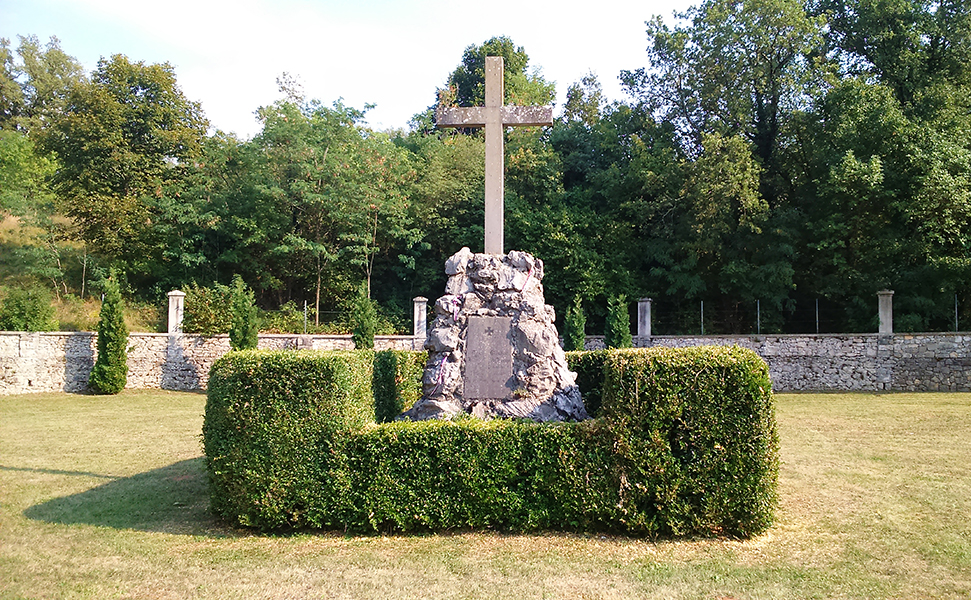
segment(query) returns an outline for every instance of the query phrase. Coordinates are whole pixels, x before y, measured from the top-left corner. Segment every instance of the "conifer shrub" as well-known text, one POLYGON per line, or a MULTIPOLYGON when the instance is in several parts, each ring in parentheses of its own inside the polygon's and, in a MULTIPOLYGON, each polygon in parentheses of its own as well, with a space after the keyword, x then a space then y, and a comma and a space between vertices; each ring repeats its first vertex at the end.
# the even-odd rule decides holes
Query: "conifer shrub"
POLYGON ((231 304, 232 322, 229 331, 230 344, 232 350, 256 349, 258 345, 259 319, 253 291, 247 287, 240 276, 236 275, 233 279, 233 284, 231 290, 231 304))
POLYGON ((594 351, 575 351, 566 353, 567 364, 571 371, 576 373, 576 383, 581 391, 583 402, 588 414, 594 418, 599 417, 602 400, 602 392, 604 377, 604 371, 607 358, 610 352, 606 350, 596 350, 594 351))
POLYGON ((392 421, 400 414, 409 409, 422 395, 422 377, 427 357, 427 352, 387 350, 375 353, 373 383, 373 388, 375 403, 375 414, 378 424, 392 421))
POLYGON ((605 344, 608 349, 621 348, 628 348, 632 346, 632 335, 630 331, 630 318, 625 295, 610 297, 608 301, 608 308, 605 325, 605 344))
POLYGON ((117 394, 123 390, 127 382, 127 355, 128 331, 124 319, 124 306, 117 280, 113 276, 103 281, 104 297, 101 308, 98 328, 97 343, 98 355, 89 377, 89 386, 96 392, 102 394, 117 394))
POLYGON ((465 418, 449 421, 372 423, 379 396, 377 370, 413 378, 410 384, 396 378, 390 387, 419 386, 419 370, 401 370, 396 362, 406 354, 281 352, 228 353, 213 366, 203 431, 214 511, 232 522, 265 530, 306 527, 361 531, 418 531, 484 527, 520 531, 544 530, 609 531, 641 536, 676 535, 755 535, 770 526, 776 502, 778 450, 770 383, 766 364, 751 351, 735 348, 651 349, 572 354, 571 365, 585 364, 580 386, 599 385, 602 392, 600 417, 579 423, 542 424, 508 420, 481 421, 465 418))
POLYGON ((356 349, 373 349, 375 336, 378 328, 378 314, 374 301, 368 297, 366 285, 362 285, 359 289, 351 308, 352 339, 356 349))
POLYGON ((567 351, 583 351, 585 347, 586 332, 585 334, 586 320, 582 304, 582 297, 576 296, 573 302, 568 308, 564 318, 564 349, 567 351))

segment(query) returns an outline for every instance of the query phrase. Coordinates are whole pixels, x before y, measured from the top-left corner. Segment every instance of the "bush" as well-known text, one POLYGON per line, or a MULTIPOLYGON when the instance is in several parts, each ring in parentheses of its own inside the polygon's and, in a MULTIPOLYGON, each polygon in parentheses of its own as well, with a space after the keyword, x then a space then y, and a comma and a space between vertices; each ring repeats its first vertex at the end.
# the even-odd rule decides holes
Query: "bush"
POLYGON ((193 283, 184 290, 186 294, 184 306, 183 332, 208 336, 213 336, 229 332, 232 326, 232 290, 228 286, 216 284, 211 288, 201 287, 193 283))
POLYGON ((605 330, 605 344, 608 349, 621 348, 628 348, 632 346, 632 336, 630 330, 630 319, 625 295, 611 297, 608 301, 608 309, 606 317, 605 330))
POLYGON ((368 296, 366 286, 362 284, 351 308, 352 339, 356 349, 373 349, 375 336, 378 328, 378 316, 375 304, 368 296))
POLYGON ((55 318, 55 311, 50 293, 46 289, 37 287, 26 289, 12 289, 8 290, 0 308, 0 330, 33 332, 57 330, 58 324, 55 318))
POLYGON ((98 329, 97 344, 98 352, 96 360, 89 377, 89 384, 94 391, 103 394, 117 394, 123 390, 127 382, 127 354, 128 332, 124 319, 124 307, 118 283, 113 276, 104 281, 104 297, 101 308, 98 329))
POLYGON ((778 446, 767 366, 754 353, 734 347, 678 350, 656 349, 601 352, 591 360, 573 355, 572 360, 587 367, 580 383, 597 381, 600 364, 602 399, 601 418, 578 423, 539 424, 517 421, 398 422, 368 427, 379 393, 366 385, 383 377, 370 369, 372 357, 384 373, 401 373, 417 385, 417 370, 390 368, 401 356, 363 352, 339 353, 233 353, 217 361, 211 374, 204 432, 214 511, 233 522, 266 530, 303 526, 373 531, 463 528, 600 530, 647 536, 704 534, 753 535, 769 527, 775 505, 778 446))
POLYGON ((581 351, 585 350, 585 342, 586 336, 585 332, 586 320, 583 309, 581 296, 576 296, 572 305, 568 307, 567 311, 564 318, 564 349, 567 351, 581 351))
POLYGON ((257 309, 255 305, 254 294, 244 283, 239 275, 235 275, 233 281, 233 285, 231 289, 231 306, 232 320, 229 332, 230 342, 232 350, 256 349, 258 345, 258 336, 259 330, 257 309))
POLYGON ((658 511, 633 511, 626 519, 628 526, 651 529, 656 526, 679 535, 702 531, 750 536, 769 528, 777 499, 778 443, 768 367, 754 352, 736 347, 700 347, 679 349, 657 348, 608 352, 604 364, 601 418, 609 422, 621 445, 619 466, 629 480, 639 479, 626 490, 624 507, 656 507, 658 511))

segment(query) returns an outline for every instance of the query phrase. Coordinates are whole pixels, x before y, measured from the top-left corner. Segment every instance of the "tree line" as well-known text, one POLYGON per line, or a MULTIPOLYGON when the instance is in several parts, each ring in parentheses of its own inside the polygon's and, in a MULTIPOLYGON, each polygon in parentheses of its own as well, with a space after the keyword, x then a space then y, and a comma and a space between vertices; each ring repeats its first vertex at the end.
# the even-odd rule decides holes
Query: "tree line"
MULTIPOLYGON (((546 261, 546 299, 562 313, 579 301, 590 319, 589 332, 599 331, 610 297, 654 297, 665 310, 672 330, 696 320, 699 300, 724 317, 710 332, 746 332, 758 301, 763 331, 794 331, 798 309, 824 300, 831 331, 874 331, 878 289, 895 289, 895 325, 901 330, 953 329, 956 307, 971 306, 971 7, 961 0, 807 0, 706 0, 667 23, 658 17, 646 23, 645 67, 620 73, 628 98, 607 103, 593 74, 570 86, 554 126, 506 132, 506 246, 530 252, 546 261)), ((210 128, 201 106, 181 94, 172 66, 135 62, 120 54, 102 59, 90 76, 52 39, 46 45, 30 36, 0 43, 0 209, 4 218, 0 271, 8 287, 37 281, 55 294, 81 294, 109 268, 124 274, 125 290, 137 297, 160 301, 171 288, 227 284, 239 274, 265 309, 307 302, 315 314, 352 305, 362 285, 384 314, 405 321, 413 297, 442 295, 445 259, 463 246, 482 250, 484 138, 475 130, 436 130, 433 105, 416 114, 406 130, 376 131, 365 125, 366 109, 308 99, 290 76, 280 77, 281 100, 257 110, 262 130, 248 141, 210 128)), ((552 104, 556 89, 509 38, 499 37, 468 47, 434 101, 466 107, 483 103, 485 55, 504 56, 506 103, 552 104)))

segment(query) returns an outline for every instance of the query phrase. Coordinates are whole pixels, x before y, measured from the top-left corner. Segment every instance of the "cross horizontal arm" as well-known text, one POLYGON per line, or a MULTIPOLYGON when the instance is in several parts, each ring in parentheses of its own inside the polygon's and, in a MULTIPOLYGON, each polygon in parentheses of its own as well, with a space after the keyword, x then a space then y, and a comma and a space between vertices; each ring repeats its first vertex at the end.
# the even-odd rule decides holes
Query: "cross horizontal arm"
POLYGON ((469 108, 441 108, 437 109, 435 118, 437 127, 466 127, 471 128, 484 127, 487 121, 487 108, 483 107, 471 107, 469 108))
MULTIPOLYGON (((491 113, 497 109, 488 107, 462 107, 458 108, 441 108, 436 111, 436 126, 441 127, 464 127, 471 128, 484 127, 490 120, 491 113)), ((499 108, 498 114, 503 126, 537 126, 552 125, 552 107, 546 106, 504 106, 499 108)))
POLYGON ((549 106, 504 106, 501 108, 502 116, 502 124, 506 126, 545 126, 553 124, 552 113, 553 109, 549 106))

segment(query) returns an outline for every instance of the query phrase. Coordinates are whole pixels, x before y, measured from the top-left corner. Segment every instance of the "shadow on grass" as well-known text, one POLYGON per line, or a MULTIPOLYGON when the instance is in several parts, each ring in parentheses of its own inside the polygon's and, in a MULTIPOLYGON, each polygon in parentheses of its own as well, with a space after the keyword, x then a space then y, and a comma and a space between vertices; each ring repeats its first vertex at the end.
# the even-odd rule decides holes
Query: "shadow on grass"
POLYGON ((196 458, 125 478, 118 478, 80 493, 55 499, 29 508, 23 512, 28 519, 66 525, 83 524, 113 528, 187 535, 224 535, 229 534, 208 511, 208 489, 203 458, 196 458))

